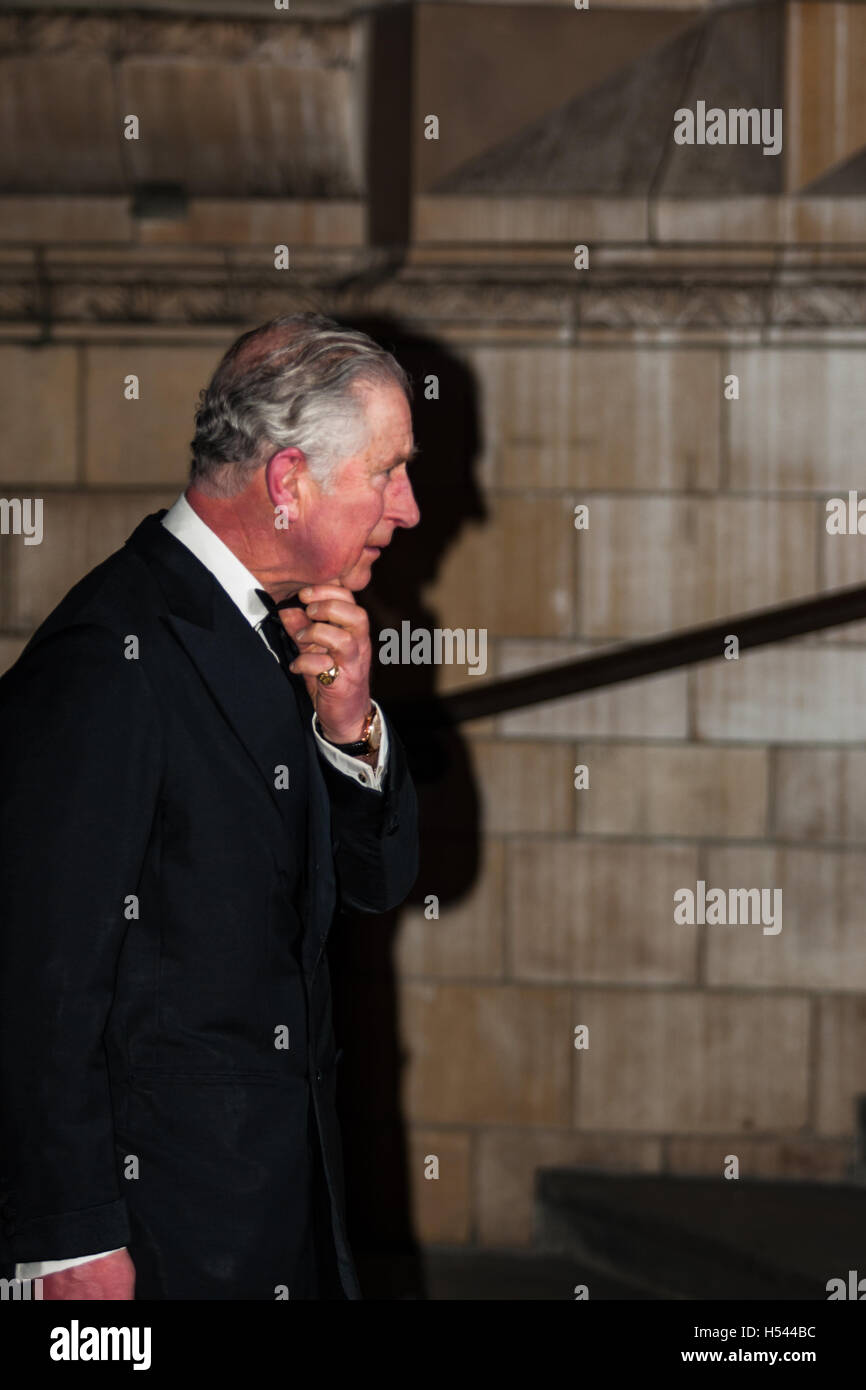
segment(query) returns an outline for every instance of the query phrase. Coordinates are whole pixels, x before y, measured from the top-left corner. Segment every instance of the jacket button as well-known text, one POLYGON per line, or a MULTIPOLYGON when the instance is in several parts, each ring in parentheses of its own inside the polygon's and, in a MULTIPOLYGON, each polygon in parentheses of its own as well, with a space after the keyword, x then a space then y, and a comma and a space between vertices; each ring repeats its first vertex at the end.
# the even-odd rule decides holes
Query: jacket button
POLYGON ((321 1070, 316 1070, 315 1077, 317 1082, 322 1082, 322 1074, 321 1070))
POLYGON ((386 832, 389 836, 395 834, 399 827, 399 819, 395 816, 388 825, 386 832))

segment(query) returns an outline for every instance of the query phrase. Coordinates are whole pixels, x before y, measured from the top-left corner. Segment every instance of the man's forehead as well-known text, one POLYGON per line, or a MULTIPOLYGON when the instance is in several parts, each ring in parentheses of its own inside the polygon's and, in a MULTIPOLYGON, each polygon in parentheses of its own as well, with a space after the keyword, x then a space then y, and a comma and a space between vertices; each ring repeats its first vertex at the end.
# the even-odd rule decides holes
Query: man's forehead
POLYGON ((394 446, 412 446, 412 421, 409 403, 402 389, 397 384, 370 388, 360 393, 366 419, 373 435, 382 440, 388 439, 394 446))
POLYGON ((362 378, 353 383, 352 390, 368 410, 379 412, 398 412, 402 415, 409 412, 409 404, 405 391, 396 381, 370 381, 362 378))

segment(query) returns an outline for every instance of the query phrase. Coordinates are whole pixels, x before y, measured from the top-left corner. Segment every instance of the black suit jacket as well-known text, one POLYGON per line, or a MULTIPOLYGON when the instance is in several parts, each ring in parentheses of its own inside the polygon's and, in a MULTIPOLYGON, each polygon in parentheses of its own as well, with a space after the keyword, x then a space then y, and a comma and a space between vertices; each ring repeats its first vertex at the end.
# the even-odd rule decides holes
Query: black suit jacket
POLYGON ((345 1228, 341 1145, 335 1109, 335 1047, 325 941, 338 906, 383 913, 404 900, 417 874, 417 807, 403 747, 389 724, 390 762, 381 793, 359 785, 320 757, 310 725, 313 709, 300 676, 289 683, 260 638, 205 567, 161 525, 162 512, 143 520, 125 546, 78 584, 43 624, 0 684, 0 1104, 4 1255, 8 1261, 59 1259, 127 1245, 137 1266, 137 1298, 269 1299, 304 1294, 313 1165, 319 1143, 341 1295, 361 1297, 345 1228))

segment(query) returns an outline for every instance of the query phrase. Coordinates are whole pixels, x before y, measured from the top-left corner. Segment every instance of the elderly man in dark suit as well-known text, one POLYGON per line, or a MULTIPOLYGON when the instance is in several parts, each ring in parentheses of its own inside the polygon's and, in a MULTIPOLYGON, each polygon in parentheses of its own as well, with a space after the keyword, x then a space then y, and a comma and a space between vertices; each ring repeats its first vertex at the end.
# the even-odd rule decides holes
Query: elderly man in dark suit
POLYGON ((38 630, 0 686, 0 1097, 3 1240, 17 1278, 43 1277, 43 1298, 260 1299, 361 1297, 346 1233, 326 939, 339 905, 379 914, 402 902, 417 875, 417 808, 403 747, 370 693, 371 645, 367 615, 354 599, 397 527, 415 527, 420 517, 406 469, 414 450, 407 377, 395 359, 367 337, 318 314, 276 319, 236 341, 221 362, 198 407, 190 486, 171 509, 145 518, 123 548, 78 583, 38 630))

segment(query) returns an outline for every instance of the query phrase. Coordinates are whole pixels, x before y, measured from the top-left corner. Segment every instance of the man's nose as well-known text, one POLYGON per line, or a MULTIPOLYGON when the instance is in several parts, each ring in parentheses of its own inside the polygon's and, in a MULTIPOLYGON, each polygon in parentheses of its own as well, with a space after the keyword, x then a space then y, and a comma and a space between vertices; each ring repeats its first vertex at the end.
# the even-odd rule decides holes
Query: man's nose
POLYGON ((417 525, 420 520, 420 510, 417 504, 411 484, 407 478, 394 498, 389 511, 390 517, 396 525, 406 528, 411 528, 417 525))

